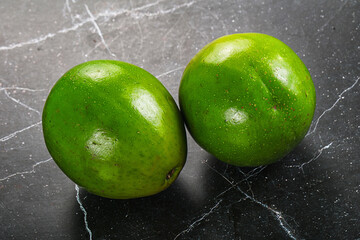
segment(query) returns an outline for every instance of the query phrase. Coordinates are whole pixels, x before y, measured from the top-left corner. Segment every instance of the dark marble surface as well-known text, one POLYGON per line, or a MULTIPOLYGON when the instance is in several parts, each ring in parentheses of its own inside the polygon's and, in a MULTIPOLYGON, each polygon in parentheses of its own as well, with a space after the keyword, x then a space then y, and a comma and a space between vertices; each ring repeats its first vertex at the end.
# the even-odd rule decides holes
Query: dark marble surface
POLYGON ((172 1, 138 0, 101 2, 77 0, 53 1, 22 1, 3 0, 0 4, 0 239, 251 239, 360 239, 360 89, 359 2, 355 0, 304 1, 272 0, 226 1, 186 0, 172 1), (204 151, 188 136, 189 151, 186 165, 178 179, 169 189, 155 196, 132 200, 113 200, 97 197, 77 188, 59 169, 50 157, 44 144, 41 127, 41 112, 49 90, 61 75, 76 64, 93 59, 117 59, 138 65, 158 77, 176 99, 182 72, 190 59, 207 43, 223 35, 242 32, 261 32, 275 36, 290 46, 301 58, 310 70, 317 92, 317 108, 309 133, 296 149, 276 164, 255 168, 240 168, 224 164, 204 151))

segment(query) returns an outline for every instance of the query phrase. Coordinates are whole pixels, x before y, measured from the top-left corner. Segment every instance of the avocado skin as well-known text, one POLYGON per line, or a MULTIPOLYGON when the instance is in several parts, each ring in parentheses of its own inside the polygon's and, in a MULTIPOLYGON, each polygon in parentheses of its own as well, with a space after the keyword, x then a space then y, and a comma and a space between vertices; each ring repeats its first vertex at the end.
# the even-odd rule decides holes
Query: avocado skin
POLYGON ((200 146, 220 160, 233 165, 254 167, 273 163, 282 158, 301 142, 308 130, 313 118, 316 102, 315 88, 308 69, 292 49, 278 39, 268 35, 257 33, 242 33, 225 36, 217 39, 207 45, 197 53, 187 66, 182 77, 179 92, 180 108, 185 119, 186 125, 191 135, 200 146))
POLYGON ((90 192, 103 197, 118 199, 136 198, 155 194, 164 190, 174 182, 185 163, 187 152, 186 134, 183 121, 177 106, 172 97, 162 84, 148 72, 134 65, 124 62, 109 60, 97 60, 84 63, 74 67, 62 76, 53 87, 45 103, 42 118, 43 132, 46 145, 55 162, 70 179, 90 192))

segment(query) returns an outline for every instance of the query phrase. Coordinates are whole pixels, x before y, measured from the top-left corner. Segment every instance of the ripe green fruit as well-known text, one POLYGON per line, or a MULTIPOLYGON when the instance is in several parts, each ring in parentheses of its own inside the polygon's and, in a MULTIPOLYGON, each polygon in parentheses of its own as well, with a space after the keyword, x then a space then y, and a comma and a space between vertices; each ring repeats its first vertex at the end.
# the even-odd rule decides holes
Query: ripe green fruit
POLYGON ((188 130, 199 145, 219 159, 230 164, 241 166, 256 166, 273 163, 288 154, 304 137, 312 121, 316 102, 316 96, 314 86, 310 75, 306 67, 297 55, 286 45, 278 39, 264 34, 254 33, 226 35, 210 43, 197 53, 187 66, 183 75, 179 92, 180 108, 183 113, 188 130))
POLYGON ((134 198, 153 195, 167 188, 177 177, 185 163, 187 151, 185 128, 180 113, 172 97, 162 84, 148 72, 136 66, 123 62, 107 60, 99 60, 84 63, 74 67, 62 76, 55 85, 48 96, 43 112, 43 132, 47 148, 56 163, 69 178, 92 193, 103 197, 119 199, 134 198))

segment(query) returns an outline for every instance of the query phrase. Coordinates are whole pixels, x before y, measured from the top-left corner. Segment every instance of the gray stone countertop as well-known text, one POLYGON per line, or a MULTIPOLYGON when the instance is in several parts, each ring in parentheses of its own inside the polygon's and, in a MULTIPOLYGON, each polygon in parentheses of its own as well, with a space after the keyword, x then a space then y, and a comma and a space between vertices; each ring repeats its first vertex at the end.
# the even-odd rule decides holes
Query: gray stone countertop
POLYGON ((3 0, 0 4, 0 239, 360 239, 360 70, 359 0, 302 1, 274 0, 234 0, 224 1, 190 0, 168 1, 163 0, 95 1, 72 0, 56 1, 21 1, 3 0), (253 168, 239 168, 222 163, 200 148, 188 134, 188 161, 176 182, 166 191, 151 197, 129 200, 112 200, 94 196, 79 188, 64 175, 51 158, 45 146, 42 134, 41 117, 45 100, 52 86, 67 70, 80 63, 96 59, 115 59, 131 63, 146 69, 161 81, 177 101, 179 85, 183 70, 192 57, 206 44, 223 35, 243 32, 260 32, 274 36, 289 45, 305 63, 311 73, 317 93, 317 105, 313 122, 307 135, 297 148, 280 161, 272 165, 253 168))

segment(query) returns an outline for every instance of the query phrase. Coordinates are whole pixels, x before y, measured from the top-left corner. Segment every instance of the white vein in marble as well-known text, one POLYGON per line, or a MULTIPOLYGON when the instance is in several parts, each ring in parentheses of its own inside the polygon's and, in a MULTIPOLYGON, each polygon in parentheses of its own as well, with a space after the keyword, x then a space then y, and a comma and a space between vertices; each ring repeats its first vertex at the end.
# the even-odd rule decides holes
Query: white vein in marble
POLYGON ((177 235, 175 236, 174 240, 175 240, 182 235, 183 235, 190 232, 190 231, 194 229, 194 227, 200 224, 201 222, 202 221, 211 214, 213 213, 213 212, 219 205, 223 200, 221 198, 211 209, 200 217, 195 221, 189 225, 189 227, 181 232, 177 235))
POLYGON ((10 95, 7 90, 4 90, 5 95, 11 100, 16 103, 28 109, 29 110, 36 112, 39 115, 41 115, 40 111, 37 110, 31 107, 17 99, 11 96, 10 95))
POLYGON ((82 203, 80 199, 79 188, 77 184, 75 184, 76 195, 76 199, 82 212, 83 212, 84 218, 85 228, 89 235, 89 239, 92 240, 92 232, 89 227, 87 219, 87 212, 82 203))
POLYGON ((158 16, 172 13, 179 9, 186 7, 189 7, 195 3, 194 1, 187 3, 177 5, 169 9, 164 10, 160 10, 156 12, 140 12, 141 10, 149 8, 158 4, 161 1, 156 1, 156 2, 144 5, 140 7, 129 10, 130 9, 120 9, 116 11, 111 11, 107 10, 89 18, 82 19, 82 16, 76 16, 76 18, 82 20, 75 24, 70 27, 64 28, 53 33, 49 33, 26 41, 18 43, 13 43, 6 46, 0 46, 0 51, 12 50, 13 49, 42 42, 54 37, 59 34, 64 34, 78 29, 84 25, 88 23, 93 23, 97 20, 101 18, 113 18, 125 14, 135 19, 138 19, 146 17, 150 18, 158 16))
POLYGON ((308 164, 309 164, 319 158, 321 154, 322 154, 324 150, 330 148, 333 143, 334 142, 332 142, 327 145, 319 149, 315 155, 311 159, 307 161, 302 163, 303 164, 292 165, 288 165, 284 167, 293 168, 299 168, 304 174, 304 170, 303 167, 308 164))
POLYGON ((168 71, 163 73, 156 76, 156 78, 160 78, 167 75, 177 71, 181 70, 185 68, 184 66, 180 67, 179 67, 168 71))
MULTIPOLYGON (((226 193, 240 184, 244 182, 248 182, 248 178, 249 179, 256 176, 261 172, 268 166, 266 165, 264 166, 260 166, 253 169, 247 173, 244 173, 238 166, 237 170, 245 177, 243 179, 235 183, 232 183, 231 186, 216 196, 215 198, 218 198, 226 193)), ((226 179, 226 177, 222 174, 220 174, 217 170, 216 173, 218 173, 222 177, 226 179)), ((230 183, 230 182, 228 179, 227 181, 230 183)))
POLYGON ((10 135, 5 136, 1 138, 0 137, 0 142, 4 142, 9 140, 10 139, 14 137, 18 134, 30 129, 39 125, 43 122, 41 121, 38 122, 31 125, 21 129, 9 134, 10 135))
POLYGON ((236 187, 241 193, 245 195, 245 197, 265 208, 273 213, 276 219, 279 223, 281 227, 287 234, 287 235, 293 239, 296 239, 293 234, 291 228, 282 215, 282 213, 270 207, 266 204, 254 198, 254 193, 252 192, 250 184, 248 183, 248 179, 252 176, 256 175, 266 168, 266 166, 262 166, 255 168, 250 172, 246 174, 239 168, 238 167, 239 172, 243 173, 246 177, 239 182, 235 184, 222 174, 218 171, 209 165, 207 164, 210 168, 211 169, 218 174, 228 182, 231 186, 231 187, 217 196, 217 197, 224 194, 227 191, 232 188, 236 187), (239 183, 244 181, 247 182, 250 190, 252 194, 252 196, 251 196, 241 189, 238 185, 239 183), (260 169, 260 171, 257 170, 260 169))
POLYGON ((116 55, 111 51, 109 47, 105 41, 104 37, 100 28, 96 22, 95 18, 91 12, 86 4, 85 5, 86 10, 90 17, 91 21, 93 24, 97 32, 100 37, 102 43, 106 49, 109 53, 110 54, 114 57, 116 57, 116 55))
POLYGON ((255 203, 263 207, 268 210, 273 214, 275 218, 279 223, 280 226, 286 233, 290 238, 296 240, 296 238, 294 235, 293 231, 281 212, 276 210, 268 205, 256 199, 248 194, 239 187, 236 188, 249 199, 255 203))
POLYGON ((308 132, 305 137, 306 137, 312 134, 316 131, 318 124, 320 120, 325 114, 333 109, 340 100, 344 99, 344 94, 349 91, 353 88, 355 87, 358 82, 360 78, 357 78, 353 84, 349 87, 342 91, 335 102, 334 102, 332 106, 324 111, 322 113, 317 119, 313 125, 314 125, 313 127, 311 126, 308 132))
POLYGON ((3 178, 0 178, 0 182, 7 180, 9 180, 11 178, 19 175, 22 176, 26 174, 31 174, 36 172, 35 169, 38 166, 44 163, 48 162, 52 160, 52 158, 48 158, 50 159, 47 159, 43 161, 38 162, 32 166, 32 169, 28 171, 18 172, 14 173, 3 178))

